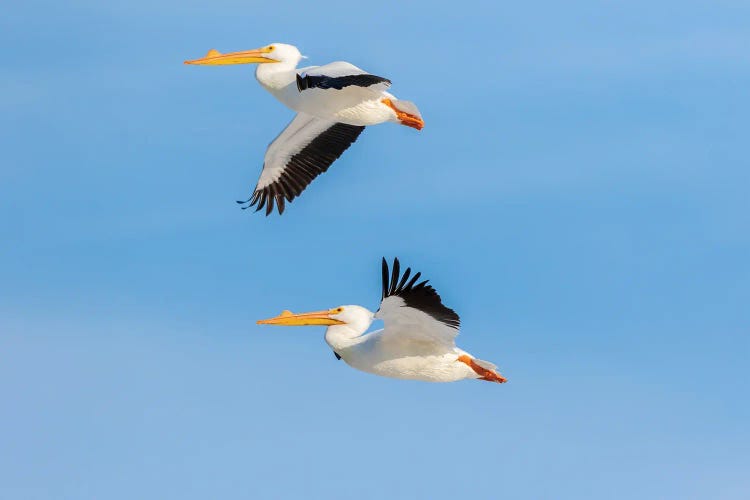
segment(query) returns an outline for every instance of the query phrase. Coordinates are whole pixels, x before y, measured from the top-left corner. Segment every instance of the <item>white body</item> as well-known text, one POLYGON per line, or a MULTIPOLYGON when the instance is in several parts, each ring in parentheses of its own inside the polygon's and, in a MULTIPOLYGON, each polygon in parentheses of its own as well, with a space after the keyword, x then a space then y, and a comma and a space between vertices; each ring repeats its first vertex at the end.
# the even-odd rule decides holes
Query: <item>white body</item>
POLYGON ((393 95, 385 91, 387 84, 378 84, 367 87, 347 87, 341 90, 313 88, 300 92, 297 87, 296 78, 298 73, 317 75, 337 76, 365 74, 360 68, 345 62, 336 62, 321 66, 314 66, 296 69, 301 56, 295 47, 275 43, 274 57, 278 57, 281 61, 270 64, 259 64, 256 70, 256 78, 260 84, 286 106, 297 112, 302 112, 323 119, 359 126, 367 126, 390 121, 399 123, 396 112, 382 102, 383 98, 398 101, 393 95))
POLYGON ((455 337, 459 331, 443 325, 421 311, 403 306, 403 300, 397 297, 389 297, 384 300, 377 315, 362 307, 354 305, 342 306, 343 313, 331 317, 342 320, 347 324, 328 326, 325 335, 325 341, 349 366, 362 371, 386 377, 434 382, 450 382, 466 379, 476 379, 481 377, 469 366, 457 359, 464 354, 486 369, 495 370, 495 365, 479 360, 455 346, 455 337), (364 333, 374 319, 383 319, 386 324, 385 329, 364 333))
POLYGON ((379 309, 376 313, 357 305, 340 306, 334 309, 295 314, 288 310, 273 318, 259 320, 258 324, 290 326, 326 325, 325 341, 339 358, 355 369, 385 377, 433 382, 450 382, 466 379, 476 379, 503 384, 508 380, 498 372, 493 364, 476 358, 455 346, 455 339, 459 331, 460 319, 457 313, 444 305, 435 289, 425 280, 419 282, 422 273, 411 274, 411 267, 401 274, 399 260, 395 258, 391 273, 385 259, 382 260, 383 293, 379 309), (365 333, 375 319, 383 319, 384 329, 365 333))
POLYGON ((377 375, 393 378, 419 380, 431 382, 449 382, 480 377, 467 365, 458 361, 458 356, 469 354, 455 347, 450 351, 441 352, 415 345, 394 345, 388 341, 382 329, 350 339, 346 338, 338 329, 343 327, 339 325, 328 328, 324 339, 346 363, 356 369, 377 375))

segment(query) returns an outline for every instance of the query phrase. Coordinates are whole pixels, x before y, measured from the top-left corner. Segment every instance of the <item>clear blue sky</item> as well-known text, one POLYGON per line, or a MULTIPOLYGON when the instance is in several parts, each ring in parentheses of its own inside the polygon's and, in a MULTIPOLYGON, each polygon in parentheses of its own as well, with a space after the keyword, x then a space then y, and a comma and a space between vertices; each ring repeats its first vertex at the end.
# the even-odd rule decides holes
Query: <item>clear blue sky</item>
POLYGON ((351 2, 140 1, 14 2, 0 16, 0 240, 0 498, 7 499, 405 498, 614 499, 741 499, 750 491, 750 406, 746 380, 750 350, 750 223, 748 137, 750 70, 750 8, 746 1, 400 2, 357 5, 351 2), (278 41, 298 45, 314 65, 342 58, 393 80, 394 94, 418 103, 427 123, 422 133, 388 124, 371 129, 279 219, 241 211, 233 200, 246 198, 257 179, 265 147, 293 115, 255 83, 252 67, 186 67, 181 62, 214 49, 243 50, 278 41), (384 379, 354 371, 335 359, 323 340, 323 328, 275 329, 257 327, 254 321, 283 310, 309 310, 351 303, 377 308, 381 256, 397 256, 424 273, 463 318, 460 346, 499 365, 511 382, 503 386, 474 382, 439 385, 384 379))

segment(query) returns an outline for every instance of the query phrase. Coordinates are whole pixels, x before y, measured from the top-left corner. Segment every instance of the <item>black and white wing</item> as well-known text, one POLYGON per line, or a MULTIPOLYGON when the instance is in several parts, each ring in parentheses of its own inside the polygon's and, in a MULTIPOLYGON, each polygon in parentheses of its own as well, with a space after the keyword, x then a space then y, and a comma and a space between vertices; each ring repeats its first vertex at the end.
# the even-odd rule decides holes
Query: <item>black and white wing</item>
POLYGON ((301 193, 317 176, 326 171, 335 160, 354 143, 365 128, 317 118, 303 113, 298 113, 285 129, 269 145, 265 155, 263 169, 256 187, 250 199, 240 203, 247 204, 243 209, 255 206, 257 212, 265 207, 266 216, 272 212, 275 204, 280 215, 284 210, 286 201, 290 202, 301 193))
POLYGON ((310 91, 315 89, 324 90, 334 90, 352 92, 361 94, 374 93, 379 94, 388 89, 392 82, 386 78, 370 74, 363 70, 347 62, 338 61, 325 65, 300 68, 297 75, 297 87, 300 92, 310 91))
POLYGON ((403 275, 400 274, 400 263, 396 257, 390 272, 386 260, 382 261, 383 292, 380 307, 375 317, 384 321, 383 339, 387 341, 408 341, 433 344, 435 351, 452 350, 455 346, 455 338, 459 333, 460 319, 456 312, 444 305, 435 289, 426 280, 420 281, 421 272, 411 276, 411 269, 407 268, 403 275))

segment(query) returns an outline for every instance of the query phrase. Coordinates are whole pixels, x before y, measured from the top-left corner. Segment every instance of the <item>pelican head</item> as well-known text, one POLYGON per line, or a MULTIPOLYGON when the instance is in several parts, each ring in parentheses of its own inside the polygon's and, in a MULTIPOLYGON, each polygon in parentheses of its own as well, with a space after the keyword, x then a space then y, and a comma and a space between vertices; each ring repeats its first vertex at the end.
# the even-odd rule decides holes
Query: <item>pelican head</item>
POLYGON ((284 326, 295 326, 318 325, 334 326, 345 325, 354 330, 360 332, 364 332, 372 322, 374 318, 374 314, 366 308, 356 305, 344 305, 338 307, 326 310, 303 313, 296 313, 286 310, 276 317, 257 321, 257 324, 284 326))
POLYGON ((257 49, 227 53, 222 53, 214 49, 209 50, 205 57, 193 60, 185 61, 185 64, 198 65, 227 65, 242 64, 286 63, 296 65, 302 59, 302 55, 296 47, 292 45, 280 43, 274 43, 257 49))

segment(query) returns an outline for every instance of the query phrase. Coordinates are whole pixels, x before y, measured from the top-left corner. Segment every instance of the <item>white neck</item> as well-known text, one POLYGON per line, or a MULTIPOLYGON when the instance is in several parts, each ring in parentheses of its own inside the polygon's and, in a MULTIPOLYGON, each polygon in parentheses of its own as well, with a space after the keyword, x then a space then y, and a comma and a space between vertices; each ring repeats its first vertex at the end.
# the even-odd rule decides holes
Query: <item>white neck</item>
POLYGON ((371 317, 365 321, 358 322, 357 324, 350 324, 336 325, 328 327, 325 334, 325 342, 335 351, 342 351, 360 343, 365 338, 364 333, 369 327, 372 321, 371 317))
POLYGON ((294 82, 296 78, 296 63, 284 62, 279 62, 275 63, 263 63, 258 65, 256 71, 256 78, 261 85, 270 91, 279 90, 294 82))

